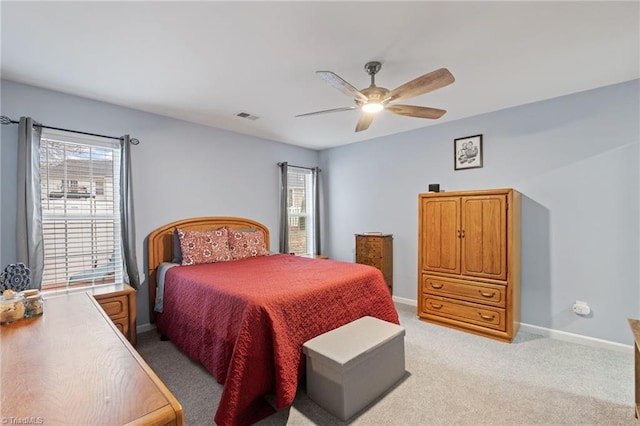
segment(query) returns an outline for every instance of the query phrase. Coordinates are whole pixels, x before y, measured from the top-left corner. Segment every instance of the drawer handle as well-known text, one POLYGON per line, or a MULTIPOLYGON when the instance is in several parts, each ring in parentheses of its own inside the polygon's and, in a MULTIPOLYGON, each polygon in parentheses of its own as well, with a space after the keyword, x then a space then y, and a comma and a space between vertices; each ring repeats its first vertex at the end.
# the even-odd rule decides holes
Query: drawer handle
POLYGON ((492 298, 494 297, 496 293, 495 291, 490 293, 486 292, 481 291, 483 290, 478 290, 479 294, 484 297, 488 298, 492 298))
POLYGON ((494 320, 495 316, 495 314, 491 315, 483 315, 483 313, 481 312, 479 312, 480 317, 483 319, 487 321, 491 321, 494 320))
POLYGON ((435 284, 431 282, 428 284, 430 284, 432 288, 437 289, 441 289, 443 286, 443 284, 435 284))
POLYGON ((435 309, 440 309, 444 306, 441 304, 436 305, 431 302, 430 301, 430 305, 435 309))

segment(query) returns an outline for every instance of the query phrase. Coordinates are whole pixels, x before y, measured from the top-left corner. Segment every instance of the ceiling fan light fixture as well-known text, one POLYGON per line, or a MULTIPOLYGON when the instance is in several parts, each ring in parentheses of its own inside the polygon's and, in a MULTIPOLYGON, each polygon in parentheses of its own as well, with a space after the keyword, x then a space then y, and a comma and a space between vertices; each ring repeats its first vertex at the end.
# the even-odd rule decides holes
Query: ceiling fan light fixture
POLYGON ((375 76, 381 67, 381 62, 369 62, 365 65, 365 69, 372 79, 369 87, 359 90, 336 74, 330 71, 315 71, 319 76, 327 83, 347 95, 353 98, 354 104, 350 107, 336 108, 297 115, 296 117, 306 116, 341 111, 360 109, 362 112, 355 128, 356 132, 367 130, 379 112, 384 110, 397 115, 426 119, 438 119, 447 112, 441 109, 411 105, 397 104, 399 101, 425 94, 453 83, 455 79, 451 73, 445 68, 441 68, 416 78, 401 85, 390 91, 386 88, 375 85, 375 76))
POLYGON ((381 111, 385 108, 384 107, 381 103, 375 102, 369 102, 371 103, 367 103, 363 104, 361 108, 363 112, 370 113, 376 113, 381 111))

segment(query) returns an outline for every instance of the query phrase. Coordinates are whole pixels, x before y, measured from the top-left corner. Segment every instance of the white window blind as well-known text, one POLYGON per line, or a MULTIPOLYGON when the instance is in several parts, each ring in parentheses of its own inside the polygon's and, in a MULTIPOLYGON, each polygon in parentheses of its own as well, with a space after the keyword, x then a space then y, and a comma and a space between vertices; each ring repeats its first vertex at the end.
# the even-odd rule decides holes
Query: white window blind
POLYGON ((43 129, 40 152, 41 198, 43 223, 44 253, 43 289, 93 286, 122 282, 123 269, 122 264, 120 220, 120 148, 117 140, 43 129))
POLYGON ((315 188, 312 170, 288 165, 287 178, 288 195, 287 193, 289 244, 289 252, 297 254, 310 254, 314 253, 314 238, 315 234, 314 225, 314 214, 315 188))

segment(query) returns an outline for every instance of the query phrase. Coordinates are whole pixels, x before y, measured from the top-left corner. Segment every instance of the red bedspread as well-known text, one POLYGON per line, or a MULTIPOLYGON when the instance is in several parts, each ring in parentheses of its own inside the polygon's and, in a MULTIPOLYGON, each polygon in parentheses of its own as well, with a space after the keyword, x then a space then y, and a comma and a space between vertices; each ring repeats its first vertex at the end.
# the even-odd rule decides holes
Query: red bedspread
POLYGON ((221 263, 171 268, 166 275, 163 313, 157 315, 157 328, 187 355, 203 364, 224 387, 215 420, 218 425, 240 425, 253 423, 275 412, 262 396, 275 393, 277 409, 289 406, 294 400, 299 379, 304 372, 303 343, 316 336, 367 315, 398 324, 398 316, 381 272, 370 266, 327 260, 318 260, 288 255, 273 255, 221 263))

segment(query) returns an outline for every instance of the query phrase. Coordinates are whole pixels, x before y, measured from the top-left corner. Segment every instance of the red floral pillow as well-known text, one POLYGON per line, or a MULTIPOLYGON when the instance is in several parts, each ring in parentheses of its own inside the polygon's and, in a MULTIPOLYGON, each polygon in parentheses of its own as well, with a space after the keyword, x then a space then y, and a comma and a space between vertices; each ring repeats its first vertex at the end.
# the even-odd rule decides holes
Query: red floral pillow
POLYGON ((193 231, 177 229, 182 255, 182 260, 181 264, 184 266, 218 262, 230 261, 232 258, 228 243, 228 229, 223 227, 212 231, 193 231))
POLYGON ((228 229, 228 242, 233 260, 237 260, 249 257, 253 257, 267 255, 268 253, 264 239, 264 234, 260 231, 248 231, 228 229))

